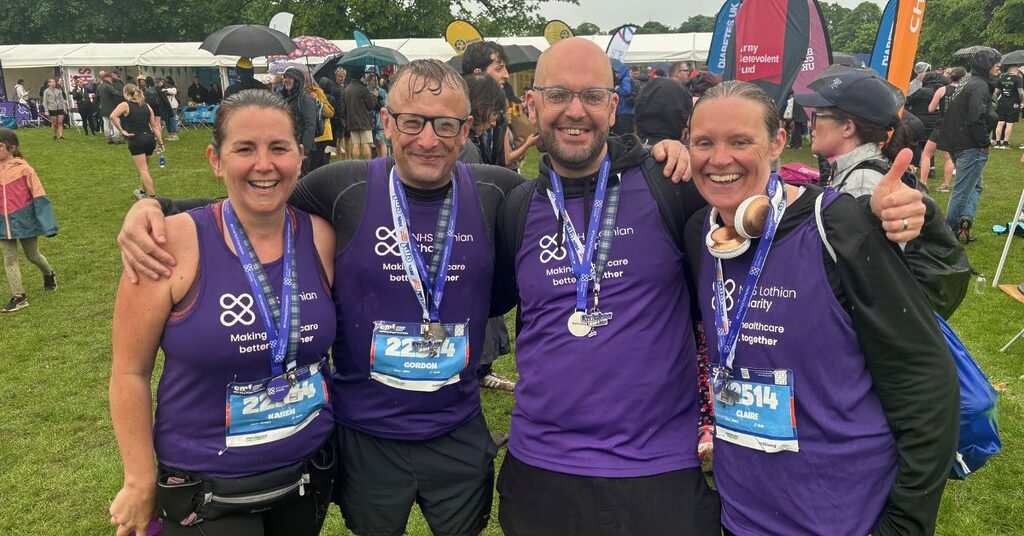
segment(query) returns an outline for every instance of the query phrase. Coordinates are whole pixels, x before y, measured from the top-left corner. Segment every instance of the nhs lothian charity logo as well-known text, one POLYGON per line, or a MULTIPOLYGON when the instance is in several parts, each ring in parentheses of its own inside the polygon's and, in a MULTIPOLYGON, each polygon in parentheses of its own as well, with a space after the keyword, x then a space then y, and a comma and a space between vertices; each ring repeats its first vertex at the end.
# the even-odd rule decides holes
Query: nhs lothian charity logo
POLYGON ((400 255, 398 244, 398 235, 394 230, 384 226, 380 226, 375 230, 375 235, 379 242, 374 246, 375 253, 379 256, 385 256, 389 255, 398 256, 400 255))
POLYGON ((543 235, 540 239, 538 244, 540 251, 539 259, 541 263, 548 263, 553 260, 560 261, 566 258, 566 250, 563 244, 558 244, 556 240, 556 235, 543 235))
POLYGON ((236 296, 229 293, 221 294, 220 300, 220 304, 223 310, 220 316, 220 321, 223 326, 230 327, 240 323, 245 326, 250 326, 255 322, 256 316, 253 309, 254 301, 252 295, 245 293, 236 296))
MULTIPOLYGON (((732 279, 726 279, 724 282, 726 311, 730 312, 734 305, 734 300, 733 296, 736 290, 736 282, 732 279)), ((712 283, 712 290, 715 294, 716 297, 712 300, 712 309, 717 311, 717 292, 715 288, 715 283, 712 283)))

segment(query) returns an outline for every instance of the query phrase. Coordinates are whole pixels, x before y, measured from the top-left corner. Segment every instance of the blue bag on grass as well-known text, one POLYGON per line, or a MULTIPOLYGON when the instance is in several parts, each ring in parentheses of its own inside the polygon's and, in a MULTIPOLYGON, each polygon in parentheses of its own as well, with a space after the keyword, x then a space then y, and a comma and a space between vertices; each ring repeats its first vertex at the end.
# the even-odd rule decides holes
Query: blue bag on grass
POLYGON ((969 475, 981 468, 987 461, 1001 450, 1001 442, 998 431, 997 412, 998 393, 994 390, 990 382, 967 350, 959 337, 939 314, 935 314, 958 370, 961 403, 960 432, 957 452, 950 477, 963 480, 969 475))

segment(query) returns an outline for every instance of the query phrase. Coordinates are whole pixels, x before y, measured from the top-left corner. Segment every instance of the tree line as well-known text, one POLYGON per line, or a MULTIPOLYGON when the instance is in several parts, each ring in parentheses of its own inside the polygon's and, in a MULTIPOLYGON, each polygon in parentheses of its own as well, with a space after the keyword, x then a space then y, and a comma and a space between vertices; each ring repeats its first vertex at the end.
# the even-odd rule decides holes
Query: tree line
MULTIPOLYGON (((350 38, 352 30, 362 30, 372 38, 439 37, 450 20, 461 17, 475 23, 485 36, 541 35, 545 20, 542 16, 544 4, 555 1, 577 4, 579 0, 319 0, 93 0, 6 0, 6 16, 0 19, 0 44, 35 43, 197 41, 225 25, 246 23, 267 24, 273 14, 282 10, 295 14, 291 35, 316 35, 332 38, 350 38)), ((1024 0, 946 0, 928 2, 917 58, 936 64, 952 64, 955 50, 977 44, 992 46, 1005 53, 1024 45, 1024 0)), ((871 53, 882 10, 877 3, 864 2, 850 9, 836 3, 820 2, 834 52, 871 53)), ((663 21, 648 21, 640 25, 639 33, 668 33, 713 32, 716 15, 696 14, 672 27, 663 21)), ((594 35, 611 31, 585 21, 574 29, 577 35, 594 35)))

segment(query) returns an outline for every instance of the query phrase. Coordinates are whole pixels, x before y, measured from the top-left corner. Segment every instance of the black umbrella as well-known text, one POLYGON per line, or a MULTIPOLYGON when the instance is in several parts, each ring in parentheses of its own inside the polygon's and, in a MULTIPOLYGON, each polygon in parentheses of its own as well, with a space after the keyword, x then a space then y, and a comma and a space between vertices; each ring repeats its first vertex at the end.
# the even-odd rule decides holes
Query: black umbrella
POLYGON ((320 80, 318 79, 325 76, 333 81, 335 69, 339 66, 338 63, 344 55, 344 53, 340 53, 332 56, 327 57, 324 61, 314 68, 312 74, 314 80, 320 80))
POLYGON ((839 52, 833 52, 833 65, 843 65, 853 67, 860 67, 860 62, 851 54, 839 52))
POLYGON ((983 50, 991 50, 996 51, 993 48, 985 46, 976 45, 960 49, 955 52, 953 56, 962 57, 968 57, 972 56, 976 53, 983 50))
POLYGON ((1024 65, 1024 50, 1017 50, 1004 55, 1001 62, 1004 65, 1024 65))
MULTIPOLYGON (((537 62, 542 51, 531 45, 503 45, 504 50, 509 57, 508 72, 513 73, 523 71, 535 68, 537 62)), ((457 71, 461 72, 461 56, 455 56, 447 62, 457 71)))
POLYGON ((296 50, 296 46, 290 37, 282 32, 260 25, 231 25, 223 28, 207 36, 199 48, 210 52, 215 55, 233 55, 251 57, 258 57, 272 55, 286 55, 296 50))

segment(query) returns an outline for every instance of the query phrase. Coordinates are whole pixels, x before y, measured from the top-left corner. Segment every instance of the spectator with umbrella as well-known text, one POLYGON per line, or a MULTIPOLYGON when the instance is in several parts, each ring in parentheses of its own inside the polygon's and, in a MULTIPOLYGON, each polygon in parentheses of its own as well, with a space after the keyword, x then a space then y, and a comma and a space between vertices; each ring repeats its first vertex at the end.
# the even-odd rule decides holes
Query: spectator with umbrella
POLYGON ((351 154, 354 159, 363 160, 369 160, 372 156, 372 149, 373 143, 372 132, 374 124, 373 115, 377 102, 365 84, 365 68, 355 67, 350 69, 351 79, 345 89, 344 95, 346 118, 353 146, 351 154))
POLYGON ((254 79, 254 69, 250 58, 246 57, 241 57, 236 63, 235 72, 237 76, 237 80, 226 88, 222 98, 227 98, 239 91, 247 89, 267 89, 264 84, 254 79))

